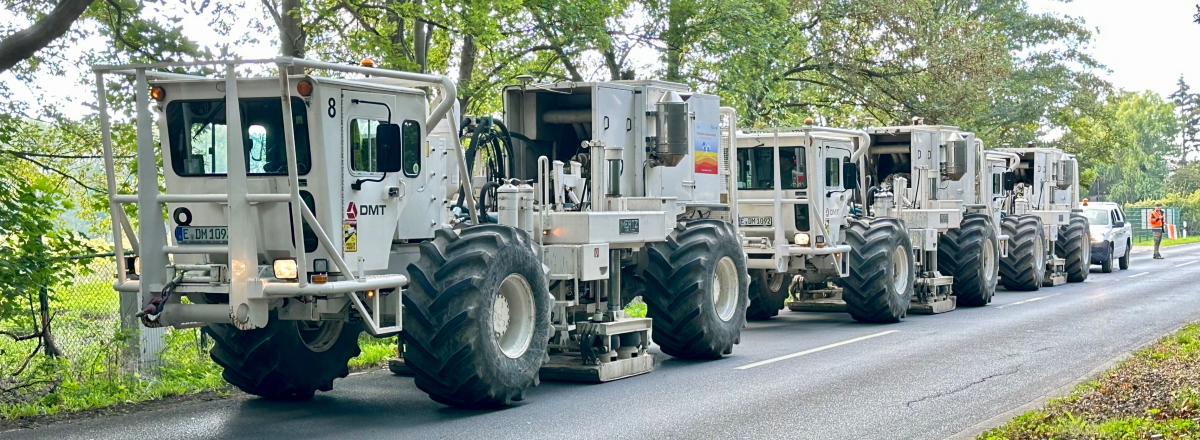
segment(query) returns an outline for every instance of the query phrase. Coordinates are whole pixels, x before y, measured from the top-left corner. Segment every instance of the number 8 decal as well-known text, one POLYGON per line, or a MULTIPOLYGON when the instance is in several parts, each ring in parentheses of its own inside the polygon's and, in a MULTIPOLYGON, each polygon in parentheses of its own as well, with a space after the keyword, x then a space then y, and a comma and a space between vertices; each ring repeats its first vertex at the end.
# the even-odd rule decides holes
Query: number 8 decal
POLYGON ((334 118, 336 115, 336 102, 335 98, 330 97, 328 101, 328 106, 327 113, 329 117, 334 118))

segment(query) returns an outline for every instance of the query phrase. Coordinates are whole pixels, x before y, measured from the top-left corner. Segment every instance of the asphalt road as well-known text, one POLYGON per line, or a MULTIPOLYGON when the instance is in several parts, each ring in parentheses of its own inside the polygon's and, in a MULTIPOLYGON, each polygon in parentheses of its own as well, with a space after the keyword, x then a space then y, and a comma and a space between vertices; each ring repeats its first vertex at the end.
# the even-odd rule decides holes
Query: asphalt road
POLYGON ((700 438, 938 439, 948 437, 1068 384, 1107 362, 1200 317, 1200 245, 1166 249, 1167 260, 1152 260, 1147 252, 1135 253, 1131 270, 1102 275, 1096 266, 1087 282, 1027 292, 999 292, 992 305, 931 316, 912 316, 897 325, 856 324, 848 315, 787 312, 772 321, 749 325, 733 355, 714 362, 686 362, 659 355, 658 368, 649 374, 600 385, 545 383, 527 393, 527 400, 515 407, 494 411, 454 410, 431 401, 406 378, 379 371, 357 375, 336 383, 336 389, 307 402, 280 403, 241 397, 0 434, 4 438, 69 438, 188 439, 241 437, 258 439, 339 438, 471 439, 594 438, 700 438))

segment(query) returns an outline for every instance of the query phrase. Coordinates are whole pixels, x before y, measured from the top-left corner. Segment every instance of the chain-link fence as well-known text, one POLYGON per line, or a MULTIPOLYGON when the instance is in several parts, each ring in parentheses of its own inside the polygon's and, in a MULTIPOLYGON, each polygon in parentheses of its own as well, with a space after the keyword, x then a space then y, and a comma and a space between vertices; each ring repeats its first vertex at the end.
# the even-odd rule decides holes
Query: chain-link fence
MULTIPOLYGON (((1131 223, 1133 230, 1133 238, 1134 242, 1145 242, 1153 240, 1153 231, 1150 227, 1149 221, 1150 213, 1154 208, 1144 207, 1142 208, 1127 208, 1124 210, 1126 217, 1131 223)), ((1185 233, 1182 220, 1182 209, 1178 207, 1163 207, 1165 220, 1165 225, 1175 225, 1177 237, 1183 237, 1185 233)))

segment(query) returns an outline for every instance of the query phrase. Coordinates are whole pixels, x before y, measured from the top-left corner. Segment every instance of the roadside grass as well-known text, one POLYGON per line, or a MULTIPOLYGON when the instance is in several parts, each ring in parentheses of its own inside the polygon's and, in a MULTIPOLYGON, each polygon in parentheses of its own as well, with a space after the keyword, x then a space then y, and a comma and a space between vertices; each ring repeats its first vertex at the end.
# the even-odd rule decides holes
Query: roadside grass
POLYGON ((1200 439, 1200 323, 1194 323, 1138 352, 1097 379, 1080 384, 1067 396, 1049 401, 1043 408, 1017 416, 1004 425, 981 434, 978 440, 1091 439, 1200 439))
MULTIPOLYGON (((1172 239, 1164 238, 1161 243, 1161 246, 1165 247, 1200 242, 1200 235, 1196 235, 1183 238, 1172 239)), ((1148 240, 1136 241, 1132 244, 1136 246, 1153 246, 1153 238, 1148 240)))
MULTIPOLYGON (((202 337, 199 329, 168 329, 165 334, 162 362, 158 367, 136 372, 137 354, 126 349, 132 333, 120 329, 118 296, 107 279, 92 276, 90 280, 57 290, 50 304, 54 314, 52 328, 56 343, 62 349, 64 357, 53 357, 40 353, 29 358, 28 365, 16 380, 7 375, 17 371, 37 345, 34 340, 16 341, 6 337, 0 341, 0 418, 7 420, 50 415, 123 405, 174 396, 208 392, 226 395, 234 390, 222 379, 222 369, 211 360, 208 353, 212 341, 202 337)), ((348 364, 353 371, 386 365, 388 359, 396 356, 396 337, 377 339, 362 333, 359 340, 362 353, 348 364)), ((0 329, 20 335, 32 331, 33 322, 27 315, 0 322, 0 329)))
POLYGON ((623 309, 630 317, 641 318, 646 317, 647 311, 647 305, 640 296, 638 296, 631 300, 629 304, 623 309))

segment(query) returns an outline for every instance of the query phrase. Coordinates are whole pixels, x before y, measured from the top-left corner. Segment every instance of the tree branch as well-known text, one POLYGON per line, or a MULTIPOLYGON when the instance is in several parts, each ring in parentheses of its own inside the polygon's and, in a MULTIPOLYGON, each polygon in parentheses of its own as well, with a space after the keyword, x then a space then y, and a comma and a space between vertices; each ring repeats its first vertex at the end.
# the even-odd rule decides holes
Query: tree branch
POLYGON ((0 152, 6 153, 18 158, 28 161, 45 170, 52 172, 76 183, 88 190, 99 193, 103 193, 104 191, 88 185, 77 178, 67 173, 40 162, 25 154, 18 152, 7 150, 0 150, 0 152))
POLYGON ((70 27, 94 0, 62 0, 51 12, 28 28, 12 34, 0 40, 0 72, 6 71, 19 62, 32 56, 38 51, 67 32, 70 27))

